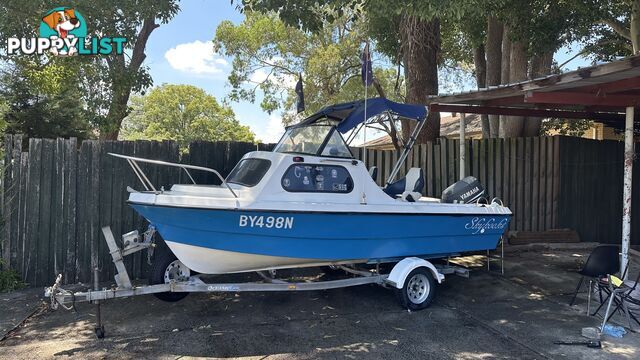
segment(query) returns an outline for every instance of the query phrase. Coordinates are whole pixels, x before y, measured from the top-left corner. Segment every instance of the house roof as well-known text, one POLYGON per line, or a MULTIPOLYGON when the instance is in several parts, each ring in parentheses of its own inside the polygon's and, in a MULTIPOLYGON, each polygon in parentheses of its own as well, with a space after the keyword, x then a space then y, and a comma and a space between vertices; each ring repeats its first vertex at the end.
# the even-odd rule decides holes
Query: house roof
MULTIPOLYGON (((461 114, 451 114, 453 115, 441 117, 440 136, 446 137, 459 134, 460 122, 459 122, 461 114)), ((467 114, 465 117, 465 129, 467 134, 478 133, 482 132, 481 118, 480 115, 474 114, 467 114)), ((379 147, 393 144, 389 135, 385 135, 369 141, 359 146, 374 147, 379 147)))
MULTIPOLYGON (((619 129, 624 127, 625 107, 640 106, 640 54, 616 61, 584 68, 560 74, 556 74, 528 81, 486 88, 474 91, 431 97, 429 111, 465 112, 464 113, 547 117, 571 119, 587 119, 594 120, 619 129)), ((640 124, 640 114, 636 114, 635 122, 640 124)))
MULTIPOLYGON (((460 128, 460 118, 461 114, 452 114, 451 116, 447 116, 441 117, 440 135, 445 137, 454 135, 459 134, 460 128)), ((468 134, 482 132, 481 116, 477 114, 465 114, 465 129, 468 134)))

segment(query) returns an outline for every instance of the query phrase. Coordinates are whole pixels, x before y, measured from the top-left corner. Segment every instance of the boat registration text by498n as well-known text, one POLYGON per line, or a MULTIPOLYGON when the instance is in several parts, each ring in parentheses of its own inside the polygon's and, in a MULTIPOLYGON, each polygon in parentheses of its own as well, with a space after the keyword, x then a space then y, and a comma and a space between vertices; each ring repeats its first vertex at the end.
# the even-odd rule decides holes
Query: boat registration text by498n
POLYGON ((292 229, 294 221, 294 217, 288 217, 260 216, 240 215, 239 220, 239 227, 260 227, 284 229, 292 229))

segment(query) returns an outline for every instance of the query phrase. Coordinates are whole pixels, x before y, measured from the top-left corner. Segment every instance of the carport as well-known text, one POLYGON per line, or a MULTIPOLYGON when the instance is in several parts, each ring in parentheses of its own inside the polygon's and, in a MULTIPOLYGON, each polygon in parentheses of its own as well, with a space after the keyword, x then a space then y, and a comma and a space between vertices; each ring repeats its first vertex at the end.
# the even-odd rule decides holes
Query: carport
MULTIPOLYGON (((624 170, 621 273, 627 267, 631 233, 632 170, 634 159, 634 132, 637 136, 640 130, 635 124, 640 123, 640 114, 636 115, 634 109, 640 105, 640 54, 625 59, 522 82, 491 87, 469 92, 438 96, 431 99, 429 110, 435 112, 446 112, 461 113, 460 122, 460 139, 464 140, 464 114, 508 115, 515 116, 569 119, 586 119, 596 121, 624 132, 624 170)), ((464 177, 465 159, 465 141, 460 141, 460 176, 464 177)))

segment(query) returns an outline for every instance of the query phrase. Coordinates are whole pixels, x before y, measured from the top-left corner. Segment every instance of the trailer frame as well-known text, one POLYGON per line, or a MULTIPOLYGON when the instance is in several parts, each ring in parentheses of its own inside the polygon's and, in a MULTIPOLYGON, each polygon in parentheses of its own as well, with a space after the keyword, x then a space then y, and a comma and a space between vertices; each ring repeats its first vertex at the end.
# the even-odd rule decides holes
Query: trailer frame
POLYGON ((374 284, 389 288, 402 289, 407 276, 416 268, 427 268, 437 283, 443 282, 446 274, 454 274, 465 277, 469 277, 469 269, 448 264, 435 265, 427 260, 416 257, 408 257, 399 261, 388 274, 381 274, 379 262, 374 269, 366 270, 343 264, 337 264, 332 266, 354 276, 350 278, 308 282, 290 282, 275 278, 275 270, 270 276, 260 271, 256 272, 263 278, 263 282, 213 283, 204 281, 201 274, 191 276, 183 281, 172 280, 168 283, 149 285, 133 285, 123 261, 124 257, 142 250, 148 250, 149 261, 156 245, 154 241, 155 227, 151 226, 141 235, 137 230, 122 235, 123 248, 119 248, 110 226, 104 226, 102 232, 117 272, 114 277, 117 286, 110 288, 100 288, 98 280, 99 270, 96 264, 94 269, 93 290, 75 292, 62 288, 62 274, 57 275, 55 283, 51 286, 45 288, 45 297, 48 297, 52 309, 57 309, 61 306, 68 310, 75 309, 75 304, 81 302, 93 302, 96 306, 96 320, 95 333, 98 338, 103 338, 105 333, 101 315, 101 302, 112 299, 168 292, 202 292, 206 293, 223 292, 263 292, 286 291, 312 291, 333 289, 370 284, 374 284))

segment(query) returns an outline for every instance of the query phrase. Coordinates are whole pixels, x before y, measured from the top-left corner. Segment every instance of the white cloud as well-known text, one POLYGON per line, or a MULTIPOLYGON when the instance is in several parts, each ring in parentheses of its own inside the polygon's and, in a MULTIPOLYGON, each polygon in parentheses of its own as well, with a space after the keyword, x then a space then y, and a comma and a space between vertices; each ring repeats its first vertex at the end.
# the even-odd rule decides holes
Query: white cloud
POLYGON ((227 66, 228 62, 214 53, 213 47, 210 42, 204 42, 197 40, 193 42, 180 44, 170 49, 165 53, 165 57, 173 69, 198 74, 219 74, 223 73, 223 68, 227 66))
POLYGON ((282 117, 275 114, 271 114, 268 119, 268 123, 255 129, 256 137, 264 143, 274 143, 278 141, 284 133, 285 129, 282 123, 282 117))

